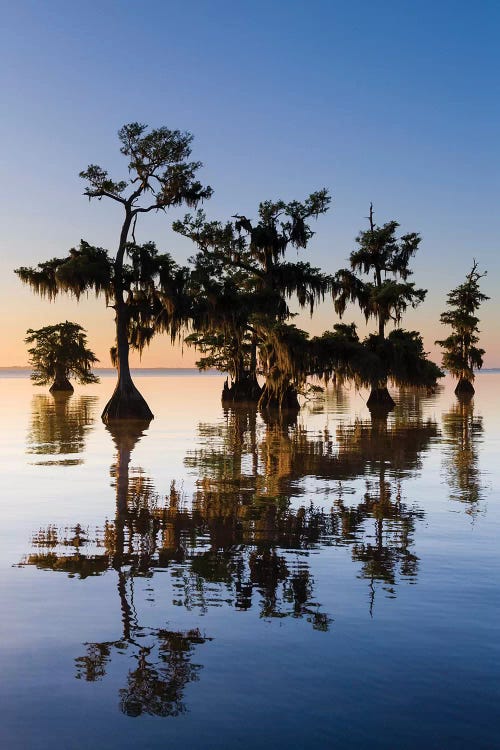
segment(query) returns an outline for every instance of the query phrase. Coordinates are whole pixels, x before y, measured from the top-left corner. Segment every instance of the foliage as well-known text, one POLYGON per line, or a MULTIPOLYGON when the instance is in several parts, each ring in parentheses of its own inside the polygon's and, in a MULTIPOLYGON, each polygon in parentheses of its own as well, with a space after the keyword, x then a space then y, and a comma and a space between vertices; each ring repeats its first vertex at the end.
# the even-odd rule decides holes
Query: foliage
MULTIPOLYGON (((140 245, 127 242, 119 282, 123 291, 127 308, 129 346, 141 352, 157 331, 166 331, 175 339, 186 319, 186 305, 184 297, 187 271, 176 264, 168 253, 160 254, 152 241, 140 245)), ((23 281, 30 284, 38 294, 54 299, 59 293, 67 293, 79 299, 82 295, 93 291, 97 297, 103 296, 107 305, 114 300, 114 286, 117 279, 115 263, 106 250, 91 246, 82 239, 78 249, 73 248, 67 257, 40 264, 34 269, 20 268, 16 272, 23 281)))
POLYGON ((364 385, 369 378, 369 374, 379 365, 375 358, 360 342, 354 323, 348 324, 339 323, 334 325, 333 331, 326 331, 320 336, 312 337, 310 344, 310 359, 309 364, 310 374, 323 379, 327 383, 331 381, 338 385, 342 385, 345 381, 352 380, 358 386, 364 385))
POLYGON ((348 302, 354 302, 358 304, 366 319, 375 318, 378 324, 379 335, 383 337, 386 324, 392 320, 395 324, 399 324, 408 306, 416 307, 425 298, 426 290, 416 289, 414 283, 407 280, 412 274, 408 264, 418 249, 421 239, 417 233, 409 233, 396 239, 396 231, 400 225, 393 220, 380 227, 374 224, 372 204, 370 207, 370 229, 360 233, 356 239, 359 248, 350 254, 350 269, 342 269, 335 276, 335 309, 341 317, 344 313, 348 302), (370 277, 374 280, 363 280, 363 275, 370 277))
POLYGON ((351 380, 359 387, 369 387, 376 383, 382 383, 389 379, 400 387, 411 386, 432 387, 443 374, 439 368, 426 357, 421 336, 418 332, 395 329, 385 338, 370 333, 362 342, 358 337, 355 324, 336 324, 333 331, 327 331, 320 337, 314 337, 311 341, 311 366, 310 373, 329 381, 341 384, 347 380, 351 380))
POLYGON ((86 182, 85 194, 89 200, 107 198, 122 205, 124 213, 116 255, 112 258, 106 249, 93 246, 82 240, 78 249, 71 250, 68 257, 52 259, 33 268, 21 267, 15 271, 23 282, 30 285, 35 292, 52 299, 60 292, 69 293, 79 299, 82 294, 92 291, 98 296, 104 296, 107 306, 115 308, 116 344, 110 352, 119 372, 118 386, 103 415, 106 420, 118 418, 152 418, 151 412, 132 382, 128 360, 130 347, 141 351, 157 331, 168 331, 174 340, 187 321, 189 304, 185 294, 187 270, 179 267, 168 254, 159 254, 153 242, 136 243, 135 230, 138 217, 143 213, 163 211, 183 204, 192 207, 213 194, 211 188, 202 186, 196 177, 201 162, 190 161, 192 135, 163 127, 149 131, 144 124, 132 123, 122 127, 118 133, 121 153, 128 159, 128 180, 115 180, 100 166, 93 164, 79 174, 86 182))
POLYGON ((73 377, 81 384, 97 383, 99 379, 91 372, 92 365, 99 361, 94 354, 88 347, 85 330, 78 324, 67 321, 66 322, 44 327, 38 330, 28 329, 25 343, 35 345, 28 349, 30 357, 29 362, 32 369, 31 377, 36 385, 45 385, 61 375, 66 378, 73 377))
POLYGON ((129 179, 116 181, 110 178, 107 171, 97 165, 90 165, 79 174, 87 183, 85 193, 89 199, 107 197, 121 203, 132 212, 133 216, 152 211, 165 210, 170 207, 182 205, 195 206, 200 200, 209 198, 212 193, 211 187, 204 187, 196 178, 196 173, 202 165, 201 162, 190 162, 192 134, 163 127, 151 130, 148 134, 146 125, 135 122, 123 126, 118 132, 121 153, 129 159, 128 165, 129 179), (145 205, 141 199, 150 196, 150 200, 145 205))
POLYGON ((311 313, 316 305, 331 288, 332 278, 304 261, 290 262, 284 259, 288 248, 305 249, 313 234, 309 221, 328 211, 330 197, 325 189, 312 194, 302 202, 267 201, 260 203, 256 222, 242 215, 233 216, 234 221, 224 223, 207 221, 204 212, 186 216, 184 221, 174 223, 174 229, 196 243, 199 251, 193 259, 192 296, 196 301, 193 322, 195 332, 186 340, 200 349, 204 356, 199 361, 200 367, 215 366, 228 372, 234 381, 245 374, 255 377, 257 370, 257 346, 259 350, 260 367, 273 394, 277 395, 293 380, 299 377, 303 365, 298 361, 301 349, 294 349, 294 357, 290 356, 291 338, 305 335, 285 322, 293 316, 288 301, 295 296, 300 307, 308 307, 311 313))
POLYGON ((364 346, 378 358, 378 374, 373 378, 366 380, 365 385, 375 381, 381 382, 388 377, 396 385, 400 387, 410 386, 417 387, 434 387, 438 378, 443 377, 443 373, 435 363, 427 359, 421 335, 415 331, 408 331, 398 328, 390 332, 388 336, 384 339, 372 334, 365 339, 364 346))
MULTIPOLYGON (((358 248, 350 254, 350 269, 342 269, 335 275, 334 296, 335 311, 342 317, 349 302, 357 302, 367 322, 372 318, 377 322, 377 334, 371 334, 361 343, 364 351, 354 350, 348 373, 358 383, 376 388, 384 388, 389 378, 397 385, 432 386, 442 374, 438 367, 426 358, 421 337, 418 333, 396 328, 386 337, 385 326, 392 321, 394 325, 399 325, 408 306, 415 307, 425 299, 426 290, 417 288, 408 280, 412 273, 408 265, 418 249, 421 239, 417 233, 409 233, 397 238, 398 221, 391 221, 380 227, 375 224, 372 205, 370 205, 369 222, 370 228, 360 233, 356 239, 358 248)), ((334 370, 333 365, 325 368, 325 375, 330 377, 334 370)), ((335 336, 332 343, 337 344, 335 336)))
POLYGON ((123 127, 119 132, 122 153, 129 158, 129 180, 114 181, 108 175, 107 171, 95 165, 91 165, 79 175, 87 181, 85 192, 89 199, 106 197, 122 204, 125 210, 125 220, 117 256, 113 259, 105 249, 93 246, 82 239, 79 247, 71 249, 68 256, 40 263, 34 268, 21 267, 15 271, 22 281, 30 285, 35 292, 52 300, 62 291, 80 299, 81 295, 92 291, 98 296, 104 296, 107 305, 116 306, 117 298, 124 293, 127 310, 129 345, 141 351, 157 330, 168 330, 175 339, 184 320, 182 305, 186 271, 175 264, 169 254, 159 254, 153 242, 138 244, 135 240, 135 223, 139 214, 154 210, 159 211, 184 203, 191 206, 211 195, 211 189, 203 187, 194 177, 201 163, 188 161, 192 135, 162 128, 146 133, 146 126, 133 123, 123 127), (149 194, 152 199, 145 205, 142 199, 149 194), (127 241, 129 228, 132 233, 132 242, 127 241))
POLYGON ((447 310, 441 314, 440 321, 445 325, 451 326, 452 332, 447 338, 434 342, 444 349, 442 364, 454 377, 470 381, 474 381, 474 369, 481 369, 483 362, 484 349, 475 346, 479 342, 478 331, 479 320, 475 314, 481 303, 490 298, 480 291, 479 282, 487 273, 480 274, 475 260, 471 270, 462 284, 450 291, 447 297, 447 310))

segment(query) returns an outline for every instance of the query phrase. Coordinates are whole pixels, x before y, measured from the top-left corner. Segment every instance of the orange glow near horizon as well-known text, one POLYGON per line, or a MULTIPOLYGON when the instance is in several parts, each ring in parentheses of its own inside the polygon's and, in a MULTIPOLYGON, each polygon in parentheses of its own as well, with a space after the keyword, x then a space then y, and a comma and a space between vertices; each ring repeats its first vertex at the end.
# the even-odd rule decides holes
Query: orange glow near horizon
MULTIPOLYGON (((99 359, 99 367, 111 367, 109 350, 114 340, 114 311, 105 308, 103 300, 92 297, 84 298, 79 301, 63 296, 51 302, 35 295, 14 278, 9 290, 12 295, 11 301, 4 296, 0 306, 4 310, 3 317, 8 323, 4 332, 0 354, 0 367, 28 366, 28 355, 24 339, 27 328, 36 328, 66 320, 80 323, 87 331, 89 344, 99 359), (15 309, 15 318, 11 313, 15 309)), ((189 368, 194 367, 199 355, 196 351, 180 342, 172 345, 167 334, 155 338, 144 351, 142 357, 136 352, 131 352, 131 364, 135 367, 152 367, 189 368)), ((437 306, 435 300, 430 300, 415 310, 410 310, 404 318, 404 327, 410 330, 418 330, 423 334, 426 350, 434 361, 440 362, 441 353, 434 340, 445 335, 445 328, 439 325, 438 320, 442 305, 437 306)), ((500 366, 500 350, 494 317, 494 303, 486 303, 480 311, 481 345, 486 351, 484 367, 489 368, 500 366)), ((317 310, 311 319, 307 313, 302 313, 292 320, 297 326, 309 331, 313 335, 329 330, 338 319, 330 302, 325 302, 317 310)), ((345 321, 355 320, 360 336, 373 329, 372 325, 365 327, 364 321, 354 307, 345 314, 345 321)))

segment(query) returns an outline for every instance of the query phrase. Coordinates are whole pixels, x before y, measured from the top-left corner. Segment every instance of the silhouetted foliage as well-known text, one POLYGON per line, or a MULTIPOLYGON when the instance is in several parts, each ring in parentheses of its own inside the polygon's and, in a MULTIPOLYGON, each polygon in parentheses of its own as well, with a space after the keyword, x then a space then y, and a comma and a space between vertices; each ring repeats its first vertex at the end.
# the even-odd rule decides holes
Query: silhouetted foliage
POLYGON ((332 279, 308 263, 285 261, 288 248, 305 249, 313 234, 309 221, 328 211, 330 197, 325 189, 312 194, 303 202, 266 201, 260 204, 256 221, 237 214, 231 223, 207 222, 203 211, 174 224, 175 230, 191 238, 200 249, 194 260, 193 282, 196 290, 197 309, 193 321, 195 333, 187 339, 203 352, 200 367, 215 366, 229 373, 232 383, 224 392, 224 401, 256 401, 259 396, 260 406, 297 407, 297 387, 305 372, 300 357, 300 348, 296 348, 297 339, 305 340, 307 334, 286 323, 293 315, 289 307, 290 297, 296 299, 300 307, 307 307, 312 312, 315 306, 331 288, 332 279), (255 387, 257 372, 266 377, 263 391, 255 387))
POLYGON ((25 343, 35 345, 27 350, 30 356, 29 363, 32 368, 31 379, 38 385, 44 385, 52 381, 50 391, 74 391, 69 379, 73 378, 81 384, 95 383, 100 381, 91 371, 92 365, 99 361, 92 351, 88 348, 85 330, 80 325, 67 321, 37 329, 28 329, 25 343))
POLYGON ((342 317, 349 302, 354 302, 361 308, 367 322, 373 317, 377 324, 377 333, 369 336, 362 344, 372 356, 360 364, 359 381, 372 387, 368 405, 392 408, 394 403, 387 390, 388 379, 400 386, 410 385, 432 386, 442 374, 438 367, 426 359, 421 338, 418 333, 397 329, 386 337, 385 329, 389 321, 398 326, 408 306, 415 307, 425 299, 426 290, 416 288, 414 283, 408 280, 412 273, 408 265, 418 249, 421 239, 417 233, 409 233, 397 238, 398 221, 391 221, 380 227, 375 224, 372 205, 370 205, 369 229, 360 233, 356 239, 358 246, 350 255, 350 268, 338 271, 335 278, 335 309, 342 317))
POLYGON ((472 383, 475 377, 474 370, 482 368, 484 350, 476 346, 479 340, 478 318, 475 314, 482 302, 490 299, 480 291, 479 282, 486 274, 480 274, 475 260, 472 267, 463 284, 450 291, 447 297, 448 310, 441 314, 440 320, 444 325, 451 326, 453 332, 445 339, 436 341, 444 350, 442 365, 459 381, 456 388, 457 395, 471 395, 475 392, 472 383))
POLYGON ((131 123, 121 128, 118 134, 121 152, 128 160, 129 179, 114 181, 101 166, 91 165, 79 175, 88 183, 85 192, 89 200, 106 198, 122 205, 124 213, 116 255, 112 258, 105 249, 92 246, 82 240, 78 249, 72 249, 68 256, 41 263, 35 268, 19 267, 16 272, 22 281, 30 285, 36 293, 53 298, 62 291, 78 298, 91 290, 98 296, 104 296, 107 305, 115 309, 116 343, 112 350, 112 358, 118 369, 118 384, 103 413, 103 420, 136 418, 151 419, 153 415, 143 398, 134 385, 129 370, 129 348, 142 349, 157 331, 168 331, 173 339, 178 335, 186 319, 184 290, 186 271, 178 266, 168 254, 159 254, 153 242, 138 244, 135 238, 135 229, 138 216, 153 211, 165 211, 170 207, 183 205, 194 206, 211 195, 211 188, 202 186, 195 176, 202 163, 190 162, 192 135, 163 127, 147 131, 147 125, 131 123))

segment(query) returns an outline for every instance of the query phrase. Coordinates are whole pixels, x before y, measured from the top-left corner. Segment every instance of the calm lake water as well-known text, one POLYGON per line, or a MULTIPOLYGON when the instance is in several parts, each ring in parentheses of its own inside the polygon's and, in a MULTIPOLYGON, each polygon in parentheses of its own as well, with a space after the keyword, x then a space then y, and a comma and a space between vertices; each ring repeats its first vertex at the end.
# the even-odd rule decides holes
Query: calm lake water
POLYGON ((68 397, 54 397, 18 372, 1 374, 0 462, 3 490, 0 508, 0 582, 3 606, 0 621, 0 739, 5 749, 250 748, 490 749, 499 747, 500 663, 500 373, 479 374, 474 401, 462 406, 454 397, 450 380, 436 395, 400 393, 396 409, 387 420, 371 420, 362 392, 333 390, 306 404, 296 420, 272 421, 245 410, 224 411, 219 403, 223 378, 184 372, 142 374, 135 379, 156 416, 151 425, 108 430, 99 417, 114 384, 110 376, 68 397))

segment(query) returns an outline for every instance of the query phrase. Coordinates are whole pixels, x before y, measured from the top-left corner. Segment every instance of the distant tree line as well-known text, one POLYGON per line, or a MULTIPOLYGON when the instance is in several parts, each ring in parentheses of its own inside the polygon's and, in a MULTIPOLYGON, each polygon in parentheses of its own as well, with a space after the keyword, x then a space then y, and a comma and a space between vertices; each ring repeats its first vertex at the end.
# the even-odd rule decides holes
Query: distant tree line
MULTIPOLYGON (((172 224, 175 231, 192 240, 196 249, 187 266, 179 266, 169 254, 159 252, 154 242, 138 243, 134 232, 141 215, 184 205, 195 208, 213 193, 196 178, 202 163, 190 160, 192 135, 163 127, 151 130, 139 123, 130 123, 119 130, 120 151, 128 159, 128 179, 115 181, 102 166, 91 165, 79 175, 86 181, 85 195, 91 200, 105 198, 123 206, 123 217, 115 253, 82 241, 66 255, 39 263, 36 267, 15 269, 18 277, 38 294, 53 299, 62 292, 78 298, 92 291, 115 310, 116 336, 110 354, 119 374, 116 388, 102 415, 105 422, 121 419, 152 419, 152 412, 132 381, 129 365, 129 349, 141 351, 159 331, 168 333, 172 341, 183 339, 200 352, 199 369, 215 368, 229 375, 221 397, 225 403, 256 403, 261 408, 298 409, 298 397, 311 377, 339 382, 348 380, 370 389, 369 408, 390 409, 394 404, 386 385, 432 387, 444 373, 427 358, 420 333, 400 327, 405 311, 422 303, 427 291, 414 286, 410 264, 422 240, 416 232, 398 235, 399 223, 393 220, 378 226, 370 204, 369 226, 357 236, 349 267, 330 275, 302 260, 290 260, 289 250, 306 251, 313 235, 312 222, 328 211, 331 199, 326 188, 312 193, 302 201, 262 201, 254 219, 237 214, 225 222, 210 221, 201 209, 172 224), (292 300, 312 315, 317 304, 329 296, 340 319, 351 302, 359 307, 367 321, 374 320, 375 331, 360 340, 355 324, 339 322, 321 336, 311 337, 293 324, 292 300)), ((453 334, 440 343, 445 349, 443 365, 459 379, 459 393, 471 392, 474 369, 481 366, 483 350, 477 348, 477 307, 487 297, 479 292, 479 274, 476 262, 464 285, 449 293, 450 310, 441 316, 442 322, 452 326, 453 334)), ((31 353, 38 382, 67 382, 70 370, 86 383, 94 356, 87 348, 78 366, 52 365, 50 371, 42 366, 43 354, 38 345, 31 353)))

